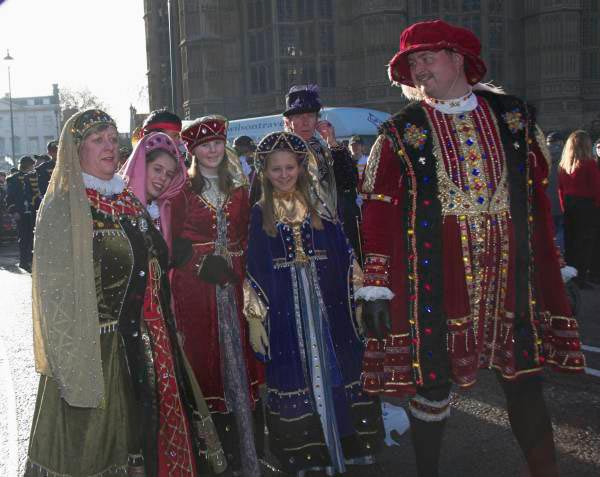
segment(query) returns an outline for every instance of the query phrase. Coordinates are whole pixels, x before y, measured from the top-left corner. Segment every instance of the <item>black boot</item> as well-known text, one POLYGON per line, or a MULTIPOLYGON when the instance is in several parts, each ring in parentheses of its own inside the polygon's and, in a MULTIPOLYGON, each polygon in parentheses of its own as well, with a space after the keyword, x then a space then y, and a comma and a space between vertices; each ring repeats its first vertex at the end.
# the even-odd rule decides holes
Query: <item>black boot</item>
POLYGON ((541 377, 532 377, 515 382, 507 382, 500 379, 506 396, 508 413, 513 433, 526 459, 532 477, 558 477, 558 471, 552 426, 543 395, 541 377))
POLYGON ((416 418, 410 415, 411 431, 412 440, 416 458, 417 470, 418 477, 439 477, 439 462, 441 450, 441 446, 446 420, 428 422, 416 418))

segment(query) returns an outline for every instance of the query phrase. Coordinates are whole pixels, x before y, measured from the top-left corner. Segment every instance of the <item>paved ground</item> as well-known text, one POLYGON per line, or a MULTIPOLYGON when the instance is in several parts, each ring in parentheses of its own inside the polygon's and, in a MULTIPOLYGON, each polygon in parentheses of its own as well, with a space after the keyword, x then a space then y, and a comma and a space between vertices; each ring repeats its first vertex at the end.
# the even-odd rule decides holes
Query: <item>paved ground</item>
MULTIPOLYGON (((30 307, 31 281, 29 275, 16 268, 17 259, 15 246, 0 247, 0 302, 2 306, 0 333, 0 477, 14 477, 21 475, 27 451, 28 438, 38 379, 33 366, 30 307)), ((583 292, 583 306, 579 317, 583 340, 589 348, 588 357, 589 367, 598 370, 598 377, 592 375, 568 376, 553 374, 547 374, 546 397, 552 414, 562 477, 600 477, 600 288, 583 292)), ((454 397, 453 416, 447 428, 441 466, 441 475, 451 477, 516 477, 529 475, 523 467, 524 462, 510 432, 504 406, 504 398, 493 375, 482 371, 479 383, 475 388, 454 397)), ((400 446, 386 449, 381 454, 378 466, 371 468, 351 468, 348 475, 352 477, 399 477, 415 475, 415 465, 409 437, 405 433, 400 446)))

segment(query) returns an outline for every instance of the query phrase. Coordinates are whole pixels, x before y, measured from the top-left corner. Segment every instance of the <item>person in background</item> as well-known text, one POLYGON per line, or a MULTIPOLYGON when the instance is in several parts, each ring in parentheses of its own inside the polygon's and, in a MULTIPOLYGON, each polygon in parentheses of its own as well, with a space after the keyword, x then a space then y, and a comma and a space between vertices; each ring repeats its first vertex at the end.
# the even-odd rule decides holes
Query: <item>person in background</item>
POLYGON ((582 130, 577 130, 570 134, 564 146, 559 167, 559 197, 564 216, 565 242, 565 259, 567 264, 577 269, 577 276, 574 280, 580 288, 588 288, 589 271, 592 264, 593 253, 600 215, 600 169, 596 160, 593 156, 591 139, 588 133, 582 130))
POLYGON ((119 148, 119 160, 117 164, 117 171, 120 171, 128 159, 132 152, 131 148, 127 146, 123 146, 119 148))
POLYGON ((47 143, 47 160, 36 167, 36 171, 38 183, 39 191, 41 198, 45 195, 56 161, 58 146, 58 141, 52 140, 47 143))
POLYGON ((551 210, 555 231, 555 237, 557 244, 562 252, 564 252, 564 221, 558 191, 558 181, 559 165, 564 144, 563 136, 557 132, 551 132, 546 137, 546 144, 550 157, 551 163, 548 178, 548 186, 546 191, 550 200, 551 210))
POLYGON ((152 111, 146 118, 141 129, 141 137, 152 132, 161 132, 165 133, 175 140, 179 140, 182 127, 182 121, 177 115, 165 109, 152 111))
POLYGON ((347 464, 368 464, 382 442, 383 430, 379 400, 369 398, 362 392, 360 381, 363 346, 353 300, 353 289, 362 282, 362 273, 339 222, 332 222, 319 216, 310 196, 310 186, 304 164, 308 156, 308 147, 299 136, 285 131, 268 134, 260 143, 257 151, 256 164, 262 179, 262 198, 252 209, 249 235, 247 275, 244 284, 244 312, 248 322, 252 348, 266 365, 268 395, 267 418, 271 452, 275 455, 286 472, 323 471, 328 475, 345 472, 347 464))
POLYGON ((247 182, 236 154, 226 148, 228 122, 223 116, 211 115, 196 120, 182 131, 182 137, 193 159, 189 172, 190 179, 171 205, 173 252, 177 265, 172 273, 172 285, 178 329, 182 337, 184 350, 204 394, 228 461, 233 472, 250 477, 258 477, 261 472, 258 456, 261 451, 261 439, 263 427, 258 387, 263 380, 262 366, 252 353, 242 312, 243 303, 242 282, 245 271, 249 208, 247 182))
POLYGON ((286 108, 283 113, 285 129, 299 136, 308 143, 311 153, 306 165, 311 182, 311 190, 317 207, 321 215, 329 220, 341 220, 345 232, 357 255, 360 256, 360 237, 358 225, 361 212, 356 202, 358 178, 356 167, 347 148, 338 143, 333 125, 327 120, 320 120, 319 115, 322 107, 317 84, 293 85, 286 96, 286 108), (317 138, 317 133, 322 139, 317 138))
POLYGON ((233 147, 239 158, 244 175, 248 178, 250 184, 251 182, 251 176, 253 172, 254 153, 256 149, 256 145, 252 138, 248 136, 238 136, 233 143, 233 147))
POLYGON ((349 145, 353 160, 356 164, 357 169, 358 173, 359 183, 362 179, 366 164, 369 156, 364 153, 364 142, 360 136, 353 136, 350 140, 349 145))
POLYGON ((17 172, 7 177, 6 182, 6 203, 7 211, 13 215, 17 223, 17 230, 19 249, 19 267, 31 273, 33 242, 33 234, 35 222, 35 205, 38 197, 37 186, 37 179, 32 181, 33 177, 31 173, 34 169, 34 159, 29 156, 24 156, 19 159, 19 167, 17 172))

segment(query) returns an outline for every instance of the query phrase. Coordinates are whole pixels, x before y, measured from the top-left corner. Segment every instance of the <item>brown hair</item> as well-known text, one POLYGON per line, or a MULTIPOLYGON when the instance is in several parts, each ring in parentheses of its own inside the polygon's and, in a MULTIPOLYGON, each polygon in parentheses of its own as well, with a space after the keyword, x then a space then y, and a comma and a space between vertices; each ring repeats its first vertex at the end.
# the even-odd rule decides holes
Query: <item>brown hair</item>
POLYGON ((568 174, 572 174, 582 161, 589 160, 593 160, 592 153, 592 143, 589 134, 583 130, 577 130, 570 134, 564 146, 559 164, 559 168, 563 170, 568 174))
MULTIPOLYGON (((234 188, 234 183, 232 174, 228 166, 229 160, 225 151, 223 158, 218 167, 218 183, 220 191, 229 195, 234 188)), ((192 163, 188 170, 188 174, 191 180, 192 190, 198 194, 202 193, 206 184, 205 185, 205 180, 199 170, 197 157, 193 154, 192 163)))
POLYGON ((179 165, 176 157, 174 157, 172 153, 165 149, 158 148, 153 150, 146 155, 146 164, 149 164, 156 160, 160 155, 166 155, 172 159, 178 167, 178 165, 179 165))
MULTIPOLYGON (((262 193, 261 198, 258 203, 261 207, 263 212, 263 229, 268 236, 273 237, 277 237, 277 231, 275 223, 275 219, 273 193, 274 190, 272 184, 265 174, 270 156, 270 154, 264 158, 264 168, 261 177, 262 193)), ((318 214, 316 209, 310 198, 310 185, 305 166, 300 165, 300 171, 297 180, 296 189, 301 195, 306 203, 311 220, 313 228, 317 230, 323 230, 323 224, 321 218, 318 214)))

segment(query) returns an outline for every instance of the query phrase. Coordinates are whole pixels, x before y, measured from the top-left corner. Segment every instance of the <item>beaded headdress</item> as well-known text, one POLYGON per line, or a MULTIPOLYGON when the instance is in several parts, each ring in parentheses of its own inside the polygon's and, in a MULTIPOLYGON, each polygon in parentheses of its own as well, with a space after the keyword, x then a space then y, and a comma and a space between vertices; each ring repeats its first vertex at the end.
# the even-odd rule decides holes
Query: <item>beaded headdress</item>
POLYGON ((218 115, 210 115, 198 119, 181 131, 181 137, 190 153, 192 153, 195 147, 206 142, 214 140, 222 140, 226 141, 227 137, 228 121, 225 117, 218 115))
POLYGON ((101 124, 105 124, 117 127, 115 121, 106 113, 98 109, 90 109, 92 110, 87 110, 81 113, 74 122, 71 131, 76 142, 81 142, 87 131, 92 127, 101 124))
POLYGON ((255 155, 255 167, 259 173, 264 169, 264 164, 267 156, 273 152, 278 151, 288 151, 295 154, 299 157, 301 165, 305 163, 309 153, 308 147, 303 139, 294 133, 281 131, 268 134, 262 139, 257 147, 255 155))

